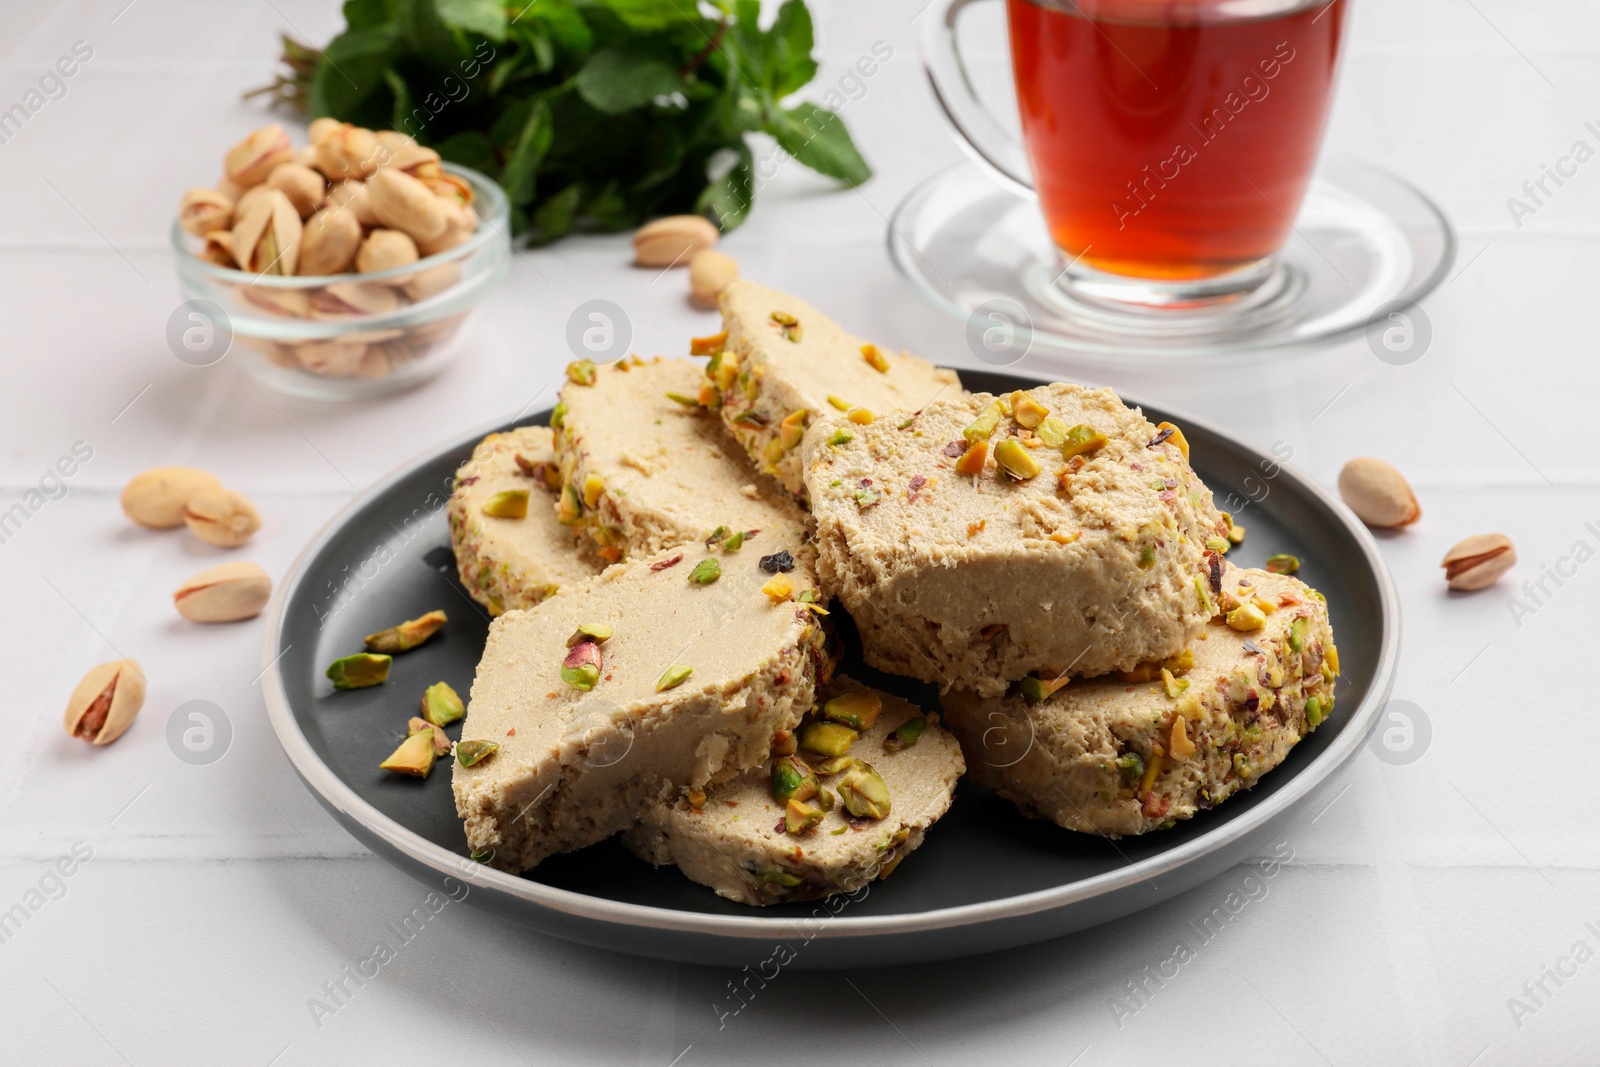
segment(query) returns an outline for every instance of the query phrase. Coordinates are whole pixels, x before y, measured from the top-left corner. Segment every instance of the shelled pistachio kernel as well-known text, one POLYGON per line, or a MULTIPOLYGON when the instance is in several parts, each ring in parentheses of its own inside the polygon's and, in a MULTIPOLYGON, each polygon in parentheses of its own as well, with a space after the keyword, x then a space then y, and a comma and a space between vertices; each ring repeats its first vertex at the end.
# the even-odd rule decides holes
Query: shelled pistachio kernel
POLYGON ((1019 683, 1019 691, 1027 704, 1038 704, 1069 683, 1066 677, 1047 679, 1029 676, 1022 679, 1019 683))
POLYGON ((337 660, 326 669, 325 676, 332 681, 335 690, 345 690, 370 687, 383 683, 387 678, 393 657, 384 654, 358 653, 337 660))
POLYGON ((857 818, 881 819, 887 817, 891 809, 890 796, 886 785, 880 775, 866 763, 857 760, 856 765, 844 773, 834 786, 846 809, 857 818))
POLYGON ((491 517, 507 519, 525 519, 528 511, 529 491, 525 489, 514 489, 495 492, 481 508, 483 515, 491 517))
POLYGON ((869 424, 874 421, 875 417, 871 411, 865 408, 854 408, 849 411, 846 417, 849 422, 861 425, 869 424))
POLYGON ((1069 430, 1065 423, 1053 416, 1049 416, 1042 420, 1034 430, 1036 439, 1046 446, 1058 449, 1065 444, 1069 430))
POLYGON ((1228 612, 1226 619, 1227 625, 1234 630, 1241 632, 1249 632, 1258 629, 1264 625, 1266 620, 1265 614, 1252 603, 1244 603, 1228 612))
POLYGON ((498 750, 500 746, 497 742, 488 740, 475 739, 458 742, 455 747, 457 761, 461 766, 470 768, 492 757, 498 750))
POLYGON ((927 719, 918 716, 907 720, 903 723, 885 739, 883 746, 886 752, 899 752, 916 744, 925 729, 927 719))
POLYGON ((779 435, 777 439, 784 450, 790 450, 798 446, 803 438, 809 410, 803 408, 792 412, 781 421, 779 428, 779 435))
MULTIPOLYGON (((729 334, 725 330, 716 334, 691 338, 690 347, 690 354, 695 356, 710 355, 715 355, 722 352, 729 334)), ((712 370, 709 366, 708 373, 712 370)))
POLYGON ((1296 574, 1300 566, 1299 558, 1289 554, 1278 554, 1270 557, 1265 561, 1264 569, 1270 573, 1288 575, 1296 574))
POLYGON ((785 805, 784 827, 787 834, 798 836, 813 830, 827 814, 823 809, 809 805, 792 797, 785 805))
POLYGON ((988 442, 984 440, 977 440, 970 445, 957 461, 955 468, 959 474, 968 475, 980 475, 984 468, 988 452, 988 442))
POLYGON ((581 496, 585 507, 593 510, 598 504, 604 489, 604 479, 599 475, 591 473, 585 476, 582 486, 581 496))
POLYGON ((1225 538, 1213 536, 1208 538, 1205 543, 1206 548, 1219 554, 1225 555, 1232 548, 1232 543, 1225 538))
POLYGON ((583 623, 578 626, 574 633, 566 640, 565 647, 571 649, 583 641, 590 640, 601 644, 613 635, 613 628, 607 625, 596 623, 583 623))
POLYGON ((747 536, 746 531, 736 530, 720 543, 721 550, 725 553, 730 553, 738 551, 742 546, 747 536))
POLYGON ((1176 700, 1190 687, 1189 679, 1176 677, 1171 670, 1164 666, 1161 669, 1161 676, 1166 694, 1170 698, 1176 700))
POLYGON ((562 488, 557 510, 558 522, 563 525, 572 525, 577 523, 583 514, 583 507, 577 487, 567 483, 562 488))
POLYGON ((1180 428, 1169 422, 1163 421, 1157 425, 1157 429, 1166 435, 1164 440, 1178 447, 1186 463, 1190 458, 1190 447, 1180 428))
POLYGON ((782 311, 773 311, 770 316, 771 321, 779 327, 782 334, 786 339, 794 343, 799 343, 803 336, 803 328, 792 314, 782 311))
POLYGON ((1309 726, 1314 727, 1320 724, 1325 716, 1321 700, 1316 697, 1311 697, 1306 700, 1304 707, 1305 716, 1309 726))
POLYGON ((825 756, 835 757, 844 755, 860 735, 857 731, 839 723, 823 721, 814 721, 803 725, 799 737, 799 745, 801 749, 825 756))
POLYGON ((426 779, 432 769, 436 754, 431 731, 410 734, 380 765, 380 769, 426 779))
POLYGON ((1013 418, 1019 425, 1031 430, 1037 429, 1049 415, 1048 409, 1043 405, 1029 392, 1020 390, 1012 393, 1009 399, 1013 418))
POLYGON ((421 645, 445 625, 447 618, 443 610, 433 610, 389 629, 368 635, 363 639, 368 652, 391 654, 406 652, 421 645))
POLYGON ((837 410, 841 412, 848 412, 853 406, 847 401, 836 395, 828 394, 826 398, 829 404, 837 410))
POLYGON ((761 591, 775 603, 780 603, 790 600, 794 592, 795 584, 792 578, 786 573, 779 573, 762 585, 761 591))
POLYGON ((975 419, 963 429, 963 437, 969 444, 988 440, 998 426, 1002 413, 999 404, 992 401, 989 406, 975 419))
POLYGON ((1108 443, 1108 438, 1085 424, 1077 424, 1067 431, 1061 449, 1064 458, 1069 460, 1077 456, 1094 454, 1108 443))
POLYGON ((443 681, 430 686, 425 690, 421 702, 421 717, 435 726, 443 727, 459 720, 466 714, 463 701, 453 688, 443 681))
POLYGON ((882 373, 887 373, 890 368, 887 358, 882 353, 874 344, 868 343, 862 345, 860 350, 863 357, 870 366, 882 373))
POLYGON ((687 577, 688 581, 695 584, 708 585, 718 580, 721 575, 721 565, 715 558, 707 558, 696 564, 687 577))
POLYGON ((662 692, 672 689, 683 683, 693 672, 693 667, 679 665, 672 665, 665 669, 655 684, 655 692, 662 692))
POLYGON ((448 737, 441 728, 420 717, 413 717, 408 720, 408 737, 420 733, 426 733, 431 739, 436 757, 445 755, 449 752, 452 744, 448 737))
POLYGON ((825 702, 822 709, 824 718, 862 732, 871 729, 881 711, 882 701, 878 693, 871 691, 857 691, 839 695, 825 702))
POLYGON ((1008 437, 996 444, 994 452, 997 465, 1013 478, 1019 480, 1028 480, 1038 475, 1042 469, 1039 463, 1030 455, 1025 447, 1014 437, 1008 437))
POLYGON ((840 446, 850 442, 854 439, 854 435, 848 431, 841 428, 835 430, 827 439, 825 443, 830 446, 840 446))
POLYGON ((1287 642, 1291 651, 1298 653, 1303 651, 1309 628, 1309 621, 1304 615, 1292 621, 1287 637, 1287 642))
POLYGON ((596 378, 597 370, 596 364, 589 360, 583 359, 573 361, 568 364, 565 371, 567 379, 572 383, 584 386, 592 386, 596 378))
POLYGON ((770 784, 774 800, 781 804, 790 799, 807 800, 818 793, 820 786, 816 776, 801 758, 792 754, 773 761, 770 773, 770 784))
POLYGON ((602 660, 599 644, 592 640, 582 640, 572 646, 564 658, 560 671, 561 680, 576 689, 586 692, 593 689, 599 680, 602 660))

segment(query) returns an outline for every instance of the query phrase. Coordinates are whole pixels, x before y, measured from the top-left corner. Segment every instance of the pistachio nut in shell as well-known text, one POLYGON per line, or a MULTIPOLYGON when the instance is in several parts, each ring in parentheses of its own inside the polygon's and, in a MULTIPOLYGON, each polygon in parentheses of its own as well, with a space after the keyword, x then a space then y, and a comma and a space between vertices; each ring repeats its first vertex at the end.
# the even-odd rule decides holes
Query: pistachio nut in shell
POLYGON ((235 285, 235 291, 241 303, 280 317, 305 318, 309 316, 309 294, 300 288, 277 288, 251 284, 235 285))
POLYGON ((146 679, 139 665, 130 658, 97 665, 85 675, 71 694, 64 716, 64 727, 69 735, 97 745, 110 744, 123 734, 139 713, 145 698, 146 679))
POLYGON ((125 486, 121 494, 121 505, 126 515, 138 524, 155 529, 168 529, 183 525, 185 507, 191 497, 202 490, 221 490, 221 483, 213 474, 195 468, 170 466, 148 469, 134 476, 125 486))
POLYGON ((422 179, 427 187, 439 197, 456 202, 458 206, 469 207, 474 203, 475 194, 471 184, 458 176, 447 173, 441 173, 434 177, 422 179))
POLYGON ((326 183, 322 175, 310 167, 293 161, 279 165, 266 179, 266 187, 278 190, 287 197, 302 219, 308 218, 317 210, 325 199, 326 183))
POLYGON ((307 341, 296 344, 295 353, 303 369, 322 376, 340 378, 357 376, 367 348, 365 342, 339 341, 307 341))
POLYGON ((224 158, 224 172, 229 179, 245 189, 265 181, 276 167, 293 159, 294 148, 286 131, 278 124, 271 124, 253 131, 227 151, 224 158))
POLYGON ((234 253, 233 239, 231 229, 213 230, 204 235, 204 244, 199 257, 211 264, 228 269, 237 269, 238 265, 234 253))
POLYGON ((740 275, 737 260, 712 248, 705 248, 693 254, 689 264, 690 296, 695 305, 710 309, 717 309, 719 294, 740 275))
POLYGON ((421 302, 448 290, 458 283, 462 275, 459 263, 447 262, 414 273, 403 286, 406 296, 414 302, 421 302))
POLYGON ((382 225, 404 232, 416 240, 431 241, 442 236, 448 225, 447 202, 435 194, 419 180, 400 170, 385 168, 372 175, 366 183, 373 211, 382 225))
POLYGON ((261 519, 258 511, 248 499, 238 492, 220 487, 213 489, 203 489, 191 495, 185 507, 184 522, 200 539, 221 547, 237 547, 244 544, 261 527, 261 519))
POLYGON ((234 225, 233 234, 235 253, 243 270, 259 274, 289 276, 295 274, 303 230, 299 214, 282 191, 271 189, 260 197, 249 200, 234 225))
POLYGON ((1401 527, 1416 521, 1421 515, 1420 507, 1409 484, 1396 468, 1381 459, 1362 457, 1347 462, 1339 474, 1338 487, 1344 502, 1369 526, 1381 528, 1401 527))
POLYGON ((317 145, 317 167, 329 180, 364 179, 370 176, 377 167, 378 146, 374 131, 344 123, 328 133, 317 145))
POLYGON ((358 180, 346 180, 334 184, 329 187, 326 197, 325 206, 343 208, 353 214, 360 225, 364 227, 372 227, 377 225, 377 220, 371 209, 370 197, 365 182, 358 180))
POLYGON ((253 618, 263 610, 270 598, 272 586, 270 576, 256 563, 245 561, 225 563, 208 569, 188 578, 173 594, 174 603, 179 614, 192 621, 202 623, 224 623, 253 618))
POLYGON ((362 228, 354 213, 338 206, 328 206, 314 213, 304 226, 297 269, 298 275, 312 277, 347 273, 352 266, 362 239, 362 228))
POLYGON ((1455 545, 1441 561, 1449 587, 1454 590, 1473 591, 1486 588, 1494 583, 1516 563, 1517 557, 1512 541, 1505 534, 1491 533, 1470 537, 1455 545))
POLYGON ((313 147, 318 146, 339 130, 342 124, 339 120, 329 117, 321 117, 313 120, 308 126, 307 135, 309 144, 313 147))
POLYGON ((392 371, 390 356, 382 345, 368 346, 357 363, 352 377, 374 379, 385 377, 392 371))
POLYGON ((400 306, 400 298, 391 287, 375 283, 345 282, 329 284, 310 296, 310 315, 312 319, 333 320, 355 319, 391 313, 400 306))
POLYGON ((688 263, 691 256, 700 249, 712 247, 720 236, 716 225, 702 215, 677 215, 657 219, 638 229, 633 236, 634 265, 659 268, 688 263))
POLYGON ((232 199, 214 189, 202 188, 192 188, 186 191, 181 201, 178 219, 182 229, 191 236, 202 237, 213 231, 229 229, 232 225, 234 204, 232 199))
POLYGON ((417 246, 410 236, 397 230, 387 229, 376 229, 371 232, 360 246, 356 258, 356 270, 361 273, 374 273, 405 266, 416 262, 419 258, 417 246))
POLYGON ((445 199, 440 199, 446 208, 447 226, 440 236, 430 241, 418 241, 418 249, 424 255, 435 255, 456 247, 466 242, 477 229, 478 219, 477 212, 470 207, 461 205, 445 199))
POLYGON ((224 175, 214 183, 213 188, 236 204, 243 193, 247 191, 246 188, 233 181, 224 175))

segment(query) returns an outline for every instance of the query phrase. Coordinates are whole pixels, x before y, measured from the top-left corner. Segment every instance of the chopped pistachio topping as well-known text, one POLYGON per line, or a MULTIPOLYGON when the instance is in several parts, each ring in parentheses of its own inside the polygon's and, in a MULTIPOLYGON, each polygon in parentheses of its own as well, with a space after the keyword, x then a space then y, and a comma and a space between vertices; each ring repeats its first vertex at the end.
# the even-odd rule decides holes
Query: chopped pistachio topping
POLYGON ((988 440, 998 426, 1001 416, 1000 410, 991 405, 963 430, 963 436, 967 442, 972 443, 988 440))
POLYGON ((961 455, 956 464, 956 472, 965 475, 980 475, 983 471, 988 451, 988 443, 984 440, 977 440, 961 455))
POLYGON ((596 507, 604 490, 604 482, 601 476, 591 473, 585 477, 582 487, 582 497, 585 507, 591 509, 596 507))
POLYGON ((825 756, 843 756, 859 736, 857 731, 839 723, 823 721, 815 721, 806 724, 801 731, 799 741, 801 749, 825 756))
POLYGON ((855 502, 860 510, 865 510, 878 504, 881 499, 881 493, 870 485, 864 485, 857 488, 853 494, 855 502))
POLYGON ((563 488, 558 506, 558 521, 563 525, 571 525, 576 523, 582 515, 583 508, 577 488, 570 484, 566 484, 563 488))
POLYGON ((1067 459, 1096 452, 1108 443, 1108 439, 1085 424, 1078 424, 1069 429, 1061 446, 1063 457, 1067 459))
POLYGON ((1190 450, 1189 445, 1181 430, 1172 423, 1164 421, 1158 424, 1158 441, 1165 440, 1177 446, 1186 462, 1190 459, 1190 450))
POLYGON ((443 727, 461 719, 465 713, 464 703, 454 689, 446 683, 442 681, 426 688, 421 701, 421 716, 434 726, 443 727))
POLYGON ((881 776, 866 763, 857 761, 857 765, 842 775, 835 786, 843 805, 850 813, 858 818, 883 819, 890 813, 891 808, 889 792, 881 776))
POLYGON ((1225 538, 1212 536, 1206 540, 1206 548, 1221 555, 1226 554, 1232 546, 1232 543, 1225 538))
POLYGON ((413 649, 426 641, 448 621, 443 610, 434 610, 390 629, 366 636, 363 641, 368 651, 392 655, 413 649))
POLYGON ((1022 679, 1018 686, 1026 704, 1036 704, 1041 702, 1068 684, 1068 678, 1060 677, 1053 679, 1046 679, 1030 676, 1022 679))
POLYGON ((566 647, 570 649, 584 641, 591 640, 597 643, 601 643, 609 639, 613 634, 613 628, 607 625, 596 623, 584 623, 579 625, 573 634, 566 640, 566 647))
POLYGON ((1027 480, 1037 476, 1041 469, 1040 464, 1030 455, 1025 447, 1014 437, 1007 437, 995 446, 995 457, 997 465, 1012 477, 1018 480, 1027 480))
POLYGON ((1176 700, 1189 688, 1190 682, 1187 678, 1182 679, 1178 678, 1168 668, 1164 667, 1161 670, 1161 676, 1166 693, 1169 698, 1176 700))
POLYGON ((526 518, 528 507, 529 489, 513 489, 498 492, 492 495, 482 508, 483 514, 490 517, 520 520, 526 518))
POLYGON ((1154 545, 1149 544, 1145 544, 1141 546, 1138 562, 1138 566, 1142 569, 1147 569, 1152 566, 1157 562, 1157 554, 1154 545))
POLYGON ((669 399, 685 407, 694 408, 701 406, 701 402, 698 397, 691 397, 678 393, 669 391, 664 394, 669 399))
POLYGON ((776 603, 780 603, 790 599, 794 590, 794 581, 788 574, 780 573, 762 585, 761 591, 776 603))
POLYGON ((776 468, 787 451, 780 438, 771 438, 764 446, 762 452, 763 461, 769 469, 776 468))
POLYGON ((495 854, 493 848, 477 848, 470 852, 469 857, 473 862, 485 864, 491 861, 495 854))
POLYGON ((1297 653, 1303 651, 1309 626, 1309 621, 1306 617, 1302 616, 1292 620, 1287 638, 1290 649, 1297 653))
POLYGON ((588 386, 592 385, 596 379, 597 367, 592 361, 584 359, 571 362, 566 366, 566 375, 569 381, 579 385, 588 386))
POLYGON ((793 799, 804 801, 816 795, 820 787, 817 778, 803 760, 793 754, 773 762, 770 774, 771 789, 774 800, 781 804, 793 799))
POLYGON ((786 833, 797 836, 814 830, 827 813, 820 808, 806 804, 802 801, 791 798, 786 802, 784 824, 786 833))
POLYGON ((875 345, 868 343, 862 345, 860 351, 867 363, 880 372, 887 373, 890 368, 887 359, 875 345))
POLYGON ((708 549, 713 547, 725 539, 730 533, 729 529, 724 525, 719 525, 702 541, 708 549))
POLYGON ((1300 566, 1299 558, 1289 554, 1278 554, 1270 557, 1266 560, 1264 567, 1269 573, 1291 575, 1297 572, 1300 566))
POLYGON ((1116 766, 1133 777, 1139 778, 1143 776, 1145 768, 1144 760, 1136 753, 1129 752, 1119 757, 1115 762, 1116 766))
POLYGON ((655 685, 655 692, 661 692, 672 689, 681 684, 694 672, 692 667, 677 665, 668 667, 658 679, 655 685))
POLYGON ((832 757, 817 765, 814 771, 817 775, 827 777, 835 775, 856 765, 857 759, 844 754, 836 757, 832 757))
POLYGON ((1246 529, 1243 525, 1231 524, 1229 529, 1228 538, 1230 542, 1235 545, 1241 544, 1245 537, 1246 533, 1246 529))
POLYGON ((784 450, 789 450, 797 447, 803 438, 807 419, 809 413, 807 409, 800 409, 790 413, 780 423, 778 440, 784 450))
POLYGON ((1311 697, 1306 700, 1304 708, 1306 718, 1308 725, 1314 727, 1320 724, 1325 715, 1320 699, 1316 697, 1311 697))
POLYGON ((550 427, 554 430, 558 430, 562 428, 565 416, 568 411, 568 405, 563 401, 557 403, 552 410, 549 421, 550 427))
POLYGON ((852 406, 850 403, 835 395, 829 394, 826 398, 830 405, 842 412, 848 412, 852 406))
POLYGON ((841 723, 858 731, 871 730, 881 710, 882 700, 878 693, 870 691, 859 691, 840 695, 829 700, 823 706, 822 713, 826 719, 841 723))
POLYGON ((432 768, 436 755, 431 730, 409 735, 379 767, 385 770, 426 779, 432 768))
POLYGON ((574 666, 562 666, 560 673, 562 681, 573 688, 586 692, 592 690, 599 680, 599 667, 591 663, 584 663, 574 666))
POLYGON ((1035 437, 1045 445, 1052 448, 1060 448, 1065 444, 1069 430, 1067 426, 1060 420, 1051 416, 1043 419, 1035 429, 1035 437))
POLYGON ((338 659, 326 669, 325 676, 332 681, 335 690, 345 690, 375 686, 386 680, 392 660, 392 656, 381 654, 359 653, 338 659))
POLYGON ((1020 425, 1030 430, 1038 428, 1049 415, 1048 409, 1038 402, 1031 393, 1024 391, 1017 391, 1011 394, 1010 401, 1013 419, 1020 425))
POLYGON ((461 741, 455 747, 457 762, 464 767, 472 767, 492 757, 498 750, 500 746, 496 741, 474 739, 461 741))
POLYGON ((883 747, 888 752, 898 752, 915 745, 920 738, 926 725, 926 719, 918 716, 907 720, 903 723, 885 739, 883 747))
POLYGON ((1246 603, 1240 605, 1229 612, 1226 617, 1227 625, 1237 631, 1246 632, 1258 629, 1265 624, 1266 619, 1264 613, 1253 604, 1246 603))
POLYGON ((727 340, 728 332, 724 330, 716 334, 692 338, 690 344, 690 355, 720 355, 727 340))
POLYGON ((722 552, 729 553, 738 551, 742 546, 746 538, 746 531, 735 531, 721 543, 722 552))
POLYGON ((875 417, 871 411, 865 408, 855 408, 850 410, 846 417, 849 422, 861 425, 869 424, 874 421, 875 417))
POLYGON ((853 434, 842 428, 836 430, 826 439, 826 444, 833 446, 837 446, 845 444, 853 440, 853 434))
POLYGON ((699 562, 688 575, 688 581, 697 584, 706 585, 718 580, 722 574, 720 563, 714 558, 708 558, 699 562))

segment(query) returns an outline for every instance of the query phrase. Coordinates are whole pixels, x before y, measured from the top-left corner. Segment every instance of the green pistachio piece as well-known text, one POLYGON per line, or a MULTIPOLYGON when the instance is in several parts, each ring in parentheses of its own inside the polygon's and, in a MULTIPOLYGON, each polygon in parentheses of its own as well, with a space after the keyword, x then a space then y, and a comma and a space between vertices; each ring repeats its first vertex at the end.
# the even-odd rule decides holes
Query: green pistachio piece
POLYGON ((982 440, 988 440, 998 426, 1001 416, 1001 411, 991 408, 981 413, 978 417, 963 430, 963 437, 969 444, 982 440))
POLYGON ((891 809, 889 792, 882 778, 867 764, 858 762, 857 766, 844 774, 835 785, 842 803, 851 814, 859 818, 881 819, 887 816, 891 809))
POLYGON ((1077 424, 1067 431, 1062 447, 1063 458, 1070 459, 1078 455, 1092 454, 1107 444, 1109 439, 1085 424, 1077 424))
POLYGON ((1136 778, 1142 778, 1145 770, 1144 760, 1136 753, 1128 753, 1116 759, 1116 765, 1125 772, 1136 778))
POLYGON ((791 797, 785 804, 785 830, 788 834, 798 836, 813 830, 827 814, 820 808, 812 806, 791 797))
POLYGON ((455 746, 455 750, 458 763, 464 767, 472 767, 492 757, 498 750, 500 746, 496 741, 474 739, 461 741, 455 746))
POLYGON ((363 639, 368 651, 377 653, 390 654, 405 652, 422 644, 442 627, 447 620, 444 611, 434 610, 390 629, 371 634, 363 639))
POLYGON ((1060 419, 1051 416, 1044 419, 1035 430, 1035 435, 1045 446, 1053 448, 1061 448, 1065 443, 1069 429, 1060 419))
POLYGON ((601 644, 613 635, 612 627, 597 623, 585 623, 579 625, 572 636, 567 639, 566 645, 569 649, 586 640, 591 640, 601 644))
POLYGON ((558 402, 552 410, 549 421, 550 427, 554 430, 559 430, 563 427, 564 418, 568 411, 568 407, 564 401, 558 402))
POLYGON ((825 443, 831 446, 837 446, 845 444, 853 440, 853 434, 841 428, 836 430, 827 438, 825 443))
POLYGON ((435 759, 435 750, 431 730, 410 735, 380 766, 381 769, 425 779, 431 770, 435 759))
POLYGON ((369 687, 380 684, 387 679, 392 657, 383 654, 359 653, 337 660, 326 669, 325 676, 331 680, 336 691, 369 687))
POLYGON ((815 768, 814 773, 820 776, 831 776, 853 767, 858 761, 853 757, 843 755, 825 760, 815 768))
POLYGON ((1041 469, 1040 465, 1029 453, 1028 449, 1015 437, 1007 437, 994 447, 994 456, 997 464, 1011 477, 1018 480, 1028 480, 1038 475, 1041 469))
POLYGON ((715 558, 707 558, 698 563, 688 575, 688 581, 696 584, 707 585, 719 579, 721 575, 721 565, 715 558))
POLYGON ((722 542, 721 547, 723 552, 728 553, 739 550, 744 542, 746 535, 744 531, 736 531, 722 542))
POLYGON ((561 680, 573 688, 583 691, 591 691, 598 682, 600 674, 599 668, 591 663, 584 663, 574 666, 563 666, 560 671, 561 680))
POLYGON ((421 714, 423 719, 436 726, 443 727, 459 720, 464 716, 465 710, 463 702, 457 693, 446 682, 439 682, 427 688, 423 695, 421 703, 421 714))
POLYGON ((482 508, 483 514, 490 517, 510 519, 524 519, 527 515, 529 495, 528 489, 514 489, 498 492, 492 495, 482 508))
POLYGON ((799 741, 801 749, 825 756, 833 757, 844 755, 859 736, 857 731, 841 724, 830 722, 810 722, 802 728, 799 741))
POLYGON ((1300 566, 1299 558, 1289 554, 1278 554, 1270 557, 1265 562, 1264 567, 1269 573, 1291 575, 1297 572, 1300 566))
POLYGON ((1291 624, 1287 637, 1290 649, 1296 653, 1301 652, 1304 648, 1309 627, 1309 620, 1304 615, 1295 619, 1291 624))
POLYGON ((868 690, 846 693, 832 698, 823 705, 822 712, 825 718, 859 731, 869 730, 874 724, 881 710, 882 700, 878 693, 868 690))
POLYGON ((915 745, 924 731, 926 720, 919 716, 907 720, 896 729, 884 742, 884 749, 888 752, 898 752, 915 745))
POLYGON ((1311 697, 1306 700, 1304 707, 1306 719, 1309 726, 1316 727, 1324 719, 1325 715, 1321 701, 1316 697, 1311 697))
POLYGON ((655 685, 655 692, 661 692, 672 689, 681 684, 694 672, 692 667, 677 665, 668 667, 658 679, 655 685))
POLYGON ((816 795, 820 787, 816 777, 798 756, 789 756, 773 762, 770 774, 771 788, 774 799, 781 804, 793 799, 804 801, 816 795))

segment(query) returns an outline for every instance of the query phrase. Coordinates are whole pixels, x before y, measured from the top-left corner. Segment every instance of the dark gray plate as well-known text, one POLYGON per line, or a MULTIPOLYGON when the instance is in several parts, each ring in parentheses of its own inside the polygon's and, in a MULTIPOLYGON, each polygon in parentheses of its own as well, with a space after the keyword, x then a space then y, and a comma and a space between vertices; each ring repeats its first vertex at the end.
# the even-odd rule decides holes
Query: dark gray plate
MULTIPOLYGON (((892 877, 853 897, 756 909, 723 900, 669 868, 653 870, 613 841, 552 859, 520 878, 470 862, 444 764, 424 783, 378 770, 425 685, 442 680, 467 694, 490 621, 455 580, 444 511, 451 478, 483 433, 453 441, 380 481, 337 515, 302 554, 274 597, 263 656, 267 706, 280 742, 307 786, 355 837, 416 878, 450 890, 517 922, 563 938, 634 954, 692 962, 756 965, 786 941, 798 967, 875 966, 970 955, 1055 937, 1145 908, 1214 876, 1265 845, 1361 746, 1389 692, 1398 655, 1399 613, 1393 584, 1367 531, 1339 501, 1294 470, 1204 424, 1145 407, 1153 422, 1169 417, 1184 428, 1199 473, 1249 533, 1229 559, 1247 567, 1281 551, 1302 559, 1301 578, 1325 593, 1338 637, 1342 671, 1335 715, 1256 788, 1173 829, 1113 843, 1023 818, 1009 804, 966 781, 950 813, 892 877), (361 649, 362 635, 442 606, 450 622, 426 647, 395 659, 388 685, 334 695, 322 674, 328 662, 361 649)), ((930 707, 938 706, 933 688, 880 674, 861 665, 846 618, 844 671, 930 707)), ((1007 374, 962 371, 967 388, 998 392, 1040 384, 1007 374)), ((525 422, 546 423, 548 411, 525 422)))

